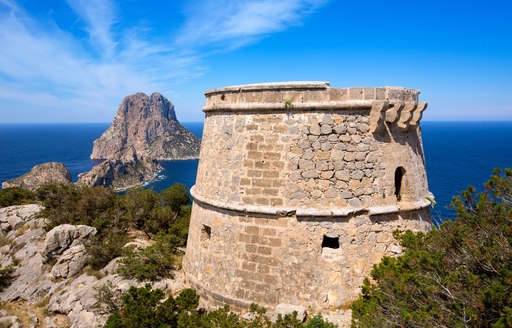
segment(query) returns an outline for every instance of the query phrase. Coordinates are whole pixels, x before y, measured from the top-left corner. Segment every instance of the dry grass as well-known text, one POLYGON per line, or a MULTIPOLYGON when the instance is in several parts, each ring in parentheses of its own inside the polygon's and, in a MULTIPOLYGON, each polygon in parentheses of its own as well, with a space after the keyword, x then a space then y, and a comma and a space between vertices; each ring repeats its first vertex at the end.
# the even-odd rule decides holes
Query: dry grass
POLYGON ((88 265, 82 269, 83 272, 88 275, 96 278, 99 280, 106 276, 105 275, 101 270, 98 270, 94 269, 89 265, 88 265))
POLYGON ((17 316, 24 327, 30 326, 34 324, 33 319, 34 314, 37 318, 37 322, 36 327, 46 327, 45 317, 46 317, 49 299, 47 298, 35 304, 28 304, 27 302, 21 301, 5 303, 0 306, 0 308, 6 311, 8 315, 17 316))

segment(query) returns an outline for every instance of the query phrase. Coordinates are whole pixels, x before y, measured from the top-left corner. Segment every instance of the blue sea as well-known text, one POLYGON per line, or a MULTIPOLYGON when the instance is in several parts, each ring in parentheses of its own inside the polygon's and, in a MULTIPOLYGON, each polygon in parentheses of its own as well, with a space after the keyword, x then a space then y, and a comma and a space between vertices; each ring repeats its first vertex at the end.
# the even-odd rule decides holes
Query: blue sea
MULTIPOLYGON (((502 122, 427 122, 421 124, 429 185, 430 190, 434 193, 437 203, 433 211, 435 220, 439 222, 455 216, 454 212, 447 207, 453 196, 458 194, 470 184, 481 190, 483 184, 488 178, 495 167, 512 167, 512 121, 502 122)), ((97 123, 93 124, 0 124, 0 181, 4 181, 24 174, 37 164, 52 161, 62 162, 67 166, 76 181, 78 173, 90 170, 96 163, 88 158, 92 150, 92 142, 108 128, 109 123, 97 123)), ((179 182, 191 187, 195 182, 198 160, 162 161, 163 170, 159 179, 150 183, 145 187, 159 191, 166 188, 174 183, 179 182)), ((199 137, 202 137, 203 123, 183 123, 190 131, 199 137)))

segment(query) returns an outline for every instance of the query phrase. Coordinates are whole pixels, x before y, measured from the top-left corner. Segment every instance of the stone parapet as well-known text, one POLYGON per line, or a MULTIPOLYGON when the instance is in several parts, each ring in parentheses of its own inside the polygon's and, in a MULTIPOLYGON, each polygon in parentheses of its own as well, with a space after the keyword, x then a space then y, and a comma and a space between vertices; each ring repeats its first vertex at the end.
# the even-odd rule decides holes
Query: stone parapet
POLYGON ((417 101, 420 91, 413 89, 409 89, 401 87, 366 87, 344 88, 331 88, 329 82, 286 82, 282 83, 272 83, 254 84, 234 86, 205 91, 206 101, 205 109, 216 108, 222 108, 222 104, 237 103, 270 103, 293 104, 297 106, 302 103, 329 102, 339 102, 367 100, 394 101, 417 101))

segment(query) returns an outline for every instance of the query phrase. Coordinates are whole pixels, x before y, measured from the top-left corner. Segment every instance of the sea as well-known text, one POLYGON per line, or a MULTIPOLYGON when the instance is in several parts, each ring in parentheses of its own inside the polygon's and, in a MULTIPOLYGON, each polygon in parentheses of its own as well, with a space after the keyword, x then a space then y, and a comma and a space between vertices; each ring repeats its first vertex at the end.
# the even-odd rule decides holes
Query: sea
MULTIPOLYGON (((437 203, 432 211, 436 223, 455 218, 456 213, 449 205, 453 197, 472 184, 479 190, 483 190, 483 183, 487 181, 494 168, 512 167, 512 121, 490 122, 443 122, 425 121, 421 124, 429 187, 437 203)), ((89 171, 97 162, 89 158, 92 151, 92 144, 108 127, 110 123, 92 123, 88 124, 0 124, 0 181, 5 181, 26 173, 35 165, 51 161, 62 162, 69 168, 75 182, 79 173, 89 171)), ((159 192, 177 182, 185 184, 189 189, 195 182, 199 160, 162 161, 163 170, 157 179, 144 186, 159 192)), ((198 137, 202 136, 203 122, 186 122, 182 124, 198 137)))

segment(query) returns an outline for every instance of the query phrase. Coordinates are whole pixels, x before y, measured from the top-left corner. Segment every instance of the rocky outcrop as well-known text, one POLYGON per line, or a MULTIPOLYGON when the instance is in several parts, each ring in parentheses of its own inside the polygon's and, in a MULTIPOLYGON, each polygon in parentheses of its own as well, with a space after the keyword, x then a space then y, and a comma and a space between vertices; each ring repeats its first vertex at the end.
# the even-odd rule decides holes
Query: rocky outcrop
POLYGON ((107 160, 95 166, 89 172, 80 174, 78 181, 78 185, 97 186, 113 187, 117 189, 121 189, 138 186, 147 181, 154 179, 161 167, 157 161, 144 157, 133 155, 133 158, 124 157, 123 159, 107 160))
MULTIPOLYGON (((43 208, 36 204, 0 208, 0 263, 3 267, 14 265, 13 281, 10 286, 0 292, 0 302, 3 306, 0 310, 0 326, 15 327, 102 327, 110 314, 99 305, 98 288, 105 285, 111 288, 114 295, 119 296, 131 287, 144 285, 134 280, 123 278, 116 274, 119 258, 114 259, 106 266, 92 275, 85 272, 84 267, 86 257, 85 241, 97 232, 95 228, 83 225, 60 225, 46 233, 43 228, 46 222, 36 214, 43 208)), ((165 279, 152 284, 154 288, 159 288, 165 291, 177 291, 184 288, 184 278, 181 272, 176 272, 173 279, 165 279)))
POLYGON ((49 231, 46 235, 43 247, 43 255, 49 259, 61 254, 70 247, 79 245, 87 237, 95 235, 97 231, 95 228, 84 225, 76 225, 64 224, 56 227, 49 231))
POLYGON ((18 187, 31 190, 35 190, 46 183, 71 183, 72 177, 69 171, 64 164, 56 162, 49 162, 34 166, 31 171, 17 178, 3 182, 2 184, 2 188, 18 187))
POLYGON ((99 139, 95 139, 91 159, 104 159, 117 160, 135 153, 139 156, 159 160, 194 158, 199 157, 200 140, 177 121, 173 104, 159 93, 153 93, 150 97, 142 93, 137 93, 123 99, 111 126, 103 134, 99 139))

